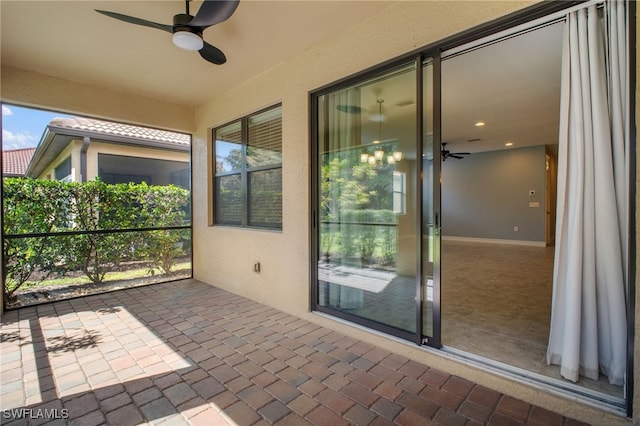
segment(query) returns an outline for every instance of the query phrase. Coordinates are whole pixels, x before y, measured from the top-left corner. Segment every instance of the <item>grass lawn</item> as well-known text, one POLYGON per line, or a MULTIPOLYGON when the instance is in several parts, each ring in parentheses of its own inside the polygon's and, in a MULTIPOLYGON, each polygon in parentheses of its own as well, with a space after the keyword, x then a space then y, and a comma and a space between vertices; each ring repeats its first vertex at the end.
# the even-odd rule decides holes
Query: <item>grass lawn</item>
MULTIPOLYGON (((46 279, 38 281, 26 281, 17 292, 32 291, 37 288, 63 287, 89 284, 92 282, 84 275, 71 277, 68 276, 56 278, 46 279)), ((147 267, 139 267, 141 268, 131 269, 123 271, 108 272, 105 277, 104 282, 122 281, 126 281, 139 278, 164 274, 158 267, 151 270, 147 267)), ((191 266, 191 262, 182 262, 175 265, 172 272, 174 274, 190 270, 191 266)))

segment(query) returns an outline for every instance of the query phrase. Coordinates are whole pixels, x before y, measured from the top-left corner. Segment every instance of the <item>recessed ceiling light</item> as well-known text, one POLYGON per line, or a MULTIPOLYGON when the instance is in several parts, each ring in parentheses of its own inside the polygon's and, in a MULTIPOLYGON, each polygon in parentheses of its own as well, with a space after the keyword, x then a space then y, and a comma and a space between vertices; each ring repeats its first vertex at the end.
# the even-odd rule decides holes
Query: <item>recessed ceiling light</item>
POLYGON ((476 123, 475 121, 475 126, 477 127, 481 127, 485 125, 485 122, 483 121, 477 121, 476 123))
POLYGON ((505 143, 505 146, 510 147, 508 146, 512 146, 514 145, 513 142, 509 142, 505 143))

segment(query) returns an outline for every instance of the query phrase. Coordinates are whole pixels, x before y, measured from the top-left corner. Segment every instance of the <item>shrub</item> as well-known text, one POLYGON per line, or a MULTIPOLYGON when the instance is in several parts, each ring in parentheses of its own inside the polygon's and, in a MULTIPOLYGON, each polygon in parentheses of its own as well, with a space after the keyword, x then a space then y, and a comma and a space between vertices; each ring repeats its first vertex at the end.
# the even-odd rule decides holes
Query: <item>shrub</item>
POLYGON ((4 234, 11 236, 5 239, 3 250, 3 282, 6 293, 10 295, 22 286, 36 270, 50 272, 57 269, 80 270, 94 283, 101 283, 108 272, 125 260, 141 254, 168 274, 172 269, 177 256, 185 255, 180 243, 189 239, 189 231, 183 232, 166 230, 147 232, 118 232, 123 229, 130 230, 139 228, 180 226, 188 223, 189 191, 175 186, 149 186, 145 184, 122 184, 110 185, 98 180, 84 183, 51 181, 17 178, 5 178, 3 182, 4 234), (61 233, 54 236, 34 236, 34 234, 61 233))

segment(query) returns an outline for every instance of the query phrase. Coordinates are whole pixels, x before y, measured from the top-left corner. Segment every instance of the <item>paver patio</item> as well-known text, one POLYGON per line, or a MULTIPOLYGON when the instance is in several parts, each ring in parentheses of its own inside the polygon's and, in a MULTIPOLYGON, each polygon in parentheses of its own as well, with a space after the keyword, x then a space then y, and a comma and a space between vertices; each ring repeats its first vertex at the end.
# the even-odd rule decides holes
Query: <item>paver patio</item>
POLYGON ((455 425, 488 424, 576 425, 583 424, 468 381, 239 296, 193 280, 188 280, 130 289, 10 311, 1 317, 1 423, 9 425, 28 424, 129 425, 148 424, 177 425, 256 425, 260 424, 311 425, 423 425, 434 424, 455 425))

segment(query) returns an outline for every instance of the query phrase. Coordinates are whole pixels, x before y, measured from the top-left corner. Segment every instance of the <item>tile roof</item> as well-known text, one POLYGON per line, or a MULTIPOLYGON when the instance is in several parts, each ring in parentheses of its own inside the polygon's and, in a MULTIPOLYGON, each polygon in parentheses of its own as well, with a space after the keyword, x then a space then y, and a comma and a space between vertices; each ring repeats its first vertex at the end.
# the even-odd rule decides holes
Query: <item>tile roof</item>
POLYGON ((106 137, 110 135, 133 138, 150 141, 154 141, 185 146, 189 146, 191 141, 190 135, 186 134, 137 126, 87 118, 76 117, 72 118, 54 118, 49 124, 49 126, 65 128, 102 134, 106 137))
POLYGON ((2 168, 3 176, 24 176, 27 168, 35 150, 35 148, 25 148, 23 149, 19 149, 2 151, 2 168))

